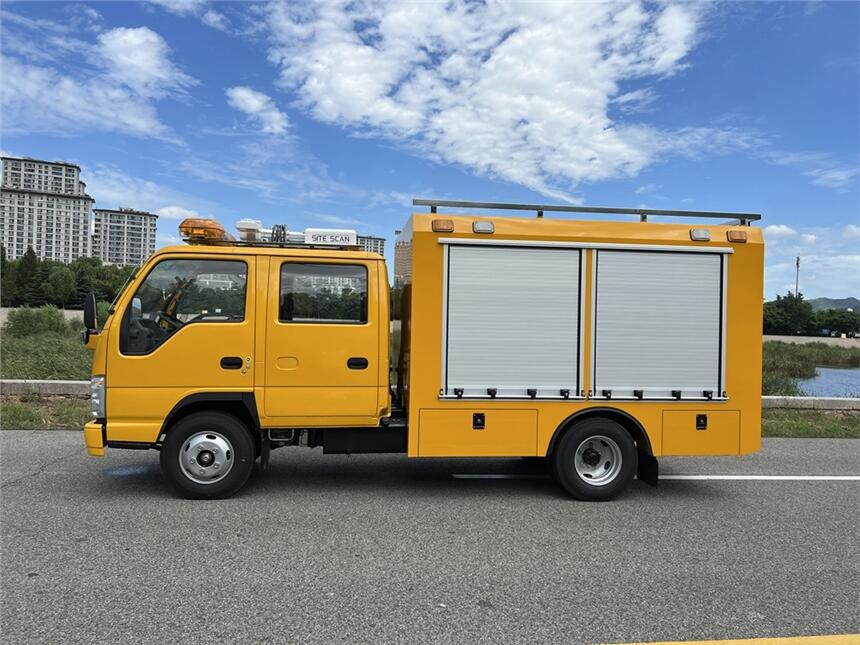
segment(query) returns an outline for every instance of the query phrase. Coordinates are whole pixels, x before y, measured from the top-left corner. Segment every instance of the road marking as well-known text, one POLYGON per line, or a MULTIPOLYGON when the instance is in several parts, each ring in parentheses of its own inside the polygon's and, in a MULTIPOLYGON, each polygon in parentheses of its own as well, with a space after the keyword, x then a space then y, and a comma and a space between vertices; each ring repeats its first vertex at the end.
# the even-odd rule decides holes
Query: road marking
POLYGON ((659 480, 724 480, 755 481, 860 481, 860 476, 842 475, 732 475, 685 474, 668 474, 659 476, 659 480))
POLYGON ((856 645, 860 640, 860 634, 844 634, 840 635, 832 635, 789 637, 757 638, 749 639, 714 640, 701 641, 650 642, 646 645, 856 645))
MULTIPOLYGON (((844 475, 738 475, 728 474, 724 475, 692 474, 668 474, 659 476, 659 480, 694 480, 757 481, 860 481, 860 476, 844 475)), ((453 474, 452 478, 456 479, 477 480, 491 480, 514 479, 518 480, 539 479, 549 479, 551 475, 543 474, 453 474)))

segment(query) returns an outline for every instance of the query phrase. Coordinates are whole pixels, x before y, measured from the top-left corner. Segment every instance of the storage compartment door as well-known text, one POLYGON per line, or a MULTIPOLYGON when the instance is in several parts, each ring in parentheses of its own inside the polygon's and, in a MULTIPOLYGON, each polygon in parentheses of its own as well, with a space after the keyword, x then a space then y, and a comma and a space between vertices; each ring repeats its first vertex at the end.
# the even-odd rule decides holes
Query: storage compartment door
POLYGON ((513 397, 532 398, 562 398, 562 390, 570 397, 577 397, 579 388, 580 274, 581 252, 577 249, 450 245, 446 248, 448 261, 442 390, 444 396, 489 397, 488 390, 494 390, 497 397, 513 397))
POLYGON ((626 251, 600 250, 596 252, 594 342, 594 398, 690 399, 720 398, 722 392, 724 255, 715 253, 626 251))

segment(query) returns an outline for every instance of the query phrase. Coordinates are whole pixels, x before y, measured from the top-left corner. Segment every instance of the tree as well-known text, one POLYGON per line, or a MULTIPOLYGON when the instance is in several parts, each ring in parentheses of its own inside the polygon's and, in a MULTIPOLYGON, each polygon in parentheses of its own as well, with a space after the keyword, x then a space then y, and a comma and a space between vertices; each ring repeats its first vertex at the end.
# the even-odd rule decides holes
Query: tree
POLYGON ((68 268, 66 266, 53 268, 50 272, 47 280, 43 285, 43 290, 46 296, 55 303, 59 303, 62 308, 65 308, 65 303, 75 296, 76 290, 75 280, 73 272, 68 268))
POLYGON ((17 304, 17 296, 18 292, 17 285, 17 262, 7 260, 5 247, 0 244, 0 305, 9 307, 17 304))
POLYGON ((802 293, 794 294, 790 292, 785 296, 777 296, 775 301, 764 303, 764 331, 768 334, 778 334, 791 335, 809 333, 814 330, 812 305, 804 300, 802 293))
POLYGON ((829 309, 816 312, 814 320, 814 325, 817 332, 825 331, 829 333, 844 334, 852 336, 856 334, 860 329, 860 315, 847 309, 829 309))
MULTIPOLYGON (((17 295, 17 304, 28 304, 26 300, 26 295, 32 288, 40 263, 32 248, 28 246, 27 250, 17 263, 17 275, 16 279, 17 295)), ((41 283, 38 286, 40 291, 41 283)))
POLYGON ((47 303, 47 298, 43 286, 47 282, 51 268, 46 262, 40 262, 37 267, 35 274, 29 282, 26 289, 22 295, 23 305, 31 307, 39 307, 47 303))

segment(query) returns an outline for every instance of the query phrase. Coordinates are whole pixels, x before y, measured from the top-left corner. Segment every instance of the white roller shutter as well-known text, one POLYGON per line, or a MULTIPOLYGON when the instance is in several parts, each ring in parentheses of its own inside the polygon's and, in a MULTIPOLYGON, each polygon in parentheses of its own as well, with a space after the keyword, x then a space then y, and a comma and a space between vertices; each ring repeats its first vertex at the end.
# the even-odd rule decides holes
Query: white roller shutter
POLYGON ((641 398, 666 398, 698 399, 721 396, 723 325, 723 255, 695 253, 596 250, 596 305, 594 315, 594 396, 599 398, 608 390, 613 398, 641 398))
POLYGON ((539 398, 560 398, 562 390, 568 390, 570 398, 578 395, 579 382, 580 288, 580 250, 570 249, 450 245, 447 249, 448 264, 443 369, 443 395, 454 396, 461 390, 464 397, 486 397, 490 388, 495 389, 497 397, 527 397, 531 388, 539 398))

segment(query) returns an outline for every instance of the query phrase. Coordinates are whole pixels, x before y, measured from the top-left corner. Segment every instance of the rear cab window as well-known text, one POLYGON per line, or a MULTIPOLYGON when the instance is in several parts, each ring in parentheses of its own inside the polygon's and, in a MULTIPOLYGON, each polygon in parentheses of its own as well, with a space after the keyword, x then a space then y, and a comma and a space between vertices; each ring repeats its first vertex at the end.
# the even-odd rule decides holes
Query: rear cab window
POLYGON ((286 323, 366 324, 368 320, 368 271, 365 265, 286 262, 282 265, 280 271, 279 322, 286 323))

